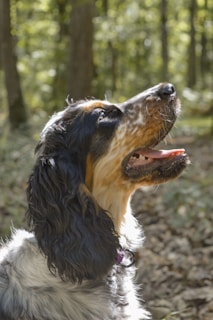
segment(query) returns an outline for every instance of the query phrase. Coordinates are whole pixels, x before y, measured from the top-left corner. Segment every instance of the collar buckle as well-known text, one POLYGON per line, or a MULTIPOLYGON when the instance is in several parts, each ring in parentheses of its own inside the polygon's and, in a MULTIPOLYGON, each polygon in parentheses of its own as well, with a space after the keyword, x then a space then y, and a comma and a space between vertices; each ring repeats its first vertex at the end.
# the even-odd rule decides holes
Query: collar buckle
POLYGON ((129 249, 118 248, 117 259, 117 265, 120 265, 125 268, 131 267, 135 262, 135 256, 133 252, 129 249))

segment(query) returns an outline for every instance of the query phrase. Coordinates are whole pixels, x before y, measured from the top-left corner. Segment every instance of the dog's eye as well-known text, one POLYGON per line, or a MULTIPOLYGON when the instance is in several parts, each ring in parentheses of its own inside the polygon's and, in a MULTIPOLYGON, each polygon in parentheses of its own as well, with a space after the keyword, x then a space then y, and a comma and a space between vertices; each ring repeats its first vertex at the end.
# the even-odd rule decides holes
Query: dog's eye
POLYGON ((99 112, 98 115, 98 122, 104 122, 111 121, 109 122, 116 120, 119 116, 121 113, 121 112, 118 108, 114 107, 110 107, 110 108, 103 109, 99 109, 98 112, 99 112))
POLYGON ((101 110, 99 114, 99 116, 98 120, 100 121, 105 118, 106 114, 104 110, 101 110))

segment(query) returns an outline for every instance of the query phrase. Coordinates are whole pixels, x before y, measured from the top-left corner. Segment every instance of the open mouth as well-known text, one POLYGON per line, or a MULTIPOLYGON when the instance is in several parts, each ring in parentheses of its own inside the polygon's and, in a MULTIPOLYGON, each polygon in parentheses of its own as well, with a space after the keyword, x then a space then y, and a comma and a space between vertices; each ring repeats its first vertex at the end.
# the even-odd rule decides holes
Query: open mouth
POLYGON ((159 150, 154 149, 150 148, 142 148, 133 151, 124 159, 122 165, 124 174, 129 178, 137 179, 145 177, 150 175, 158 179, 162 178, 169 179, 170 177, 179 175, 186 166, 189 161, 184 149, 159 150))

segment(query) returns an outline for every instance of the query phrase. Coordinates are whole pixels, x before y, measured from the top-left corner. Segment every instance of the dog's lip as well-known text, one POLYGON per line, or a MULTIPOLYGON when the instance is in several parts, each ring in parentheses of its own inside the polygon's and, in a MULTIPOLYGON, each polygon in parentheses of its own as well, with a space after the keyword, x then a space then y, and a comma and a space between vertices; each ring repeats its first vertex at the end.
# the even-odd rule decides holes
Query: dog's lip
POLYGON ((133 151, 123 160, 123 164, 122 165, 124 169, 127 174, 131 172, 131 170, 134 170, 151 164, 155 161, 162 161, 168 159, 173 159, 180 156, 186 156, 185 149, 179 149, 161 150, 157 150, 150 147, 148 148, 143 148, 137 149, 133 151))

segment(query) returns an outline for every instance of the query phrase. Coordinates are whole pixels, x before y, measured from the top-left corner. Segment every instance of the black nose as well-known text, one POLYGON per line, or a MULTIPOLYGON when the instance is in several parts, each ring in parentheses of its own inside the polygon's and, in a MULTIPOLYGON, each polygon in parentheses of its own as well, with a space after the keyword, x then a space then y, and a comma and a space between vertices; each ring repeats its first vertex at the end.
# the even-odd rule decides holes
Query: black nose
POLYGON ((168 83, 164 84, 163 84, 161 88, 160 87, 159 92, 160 96, 164 97, 169 96, 175 93, 175 87, 172 85, 174 84, 168 83))

